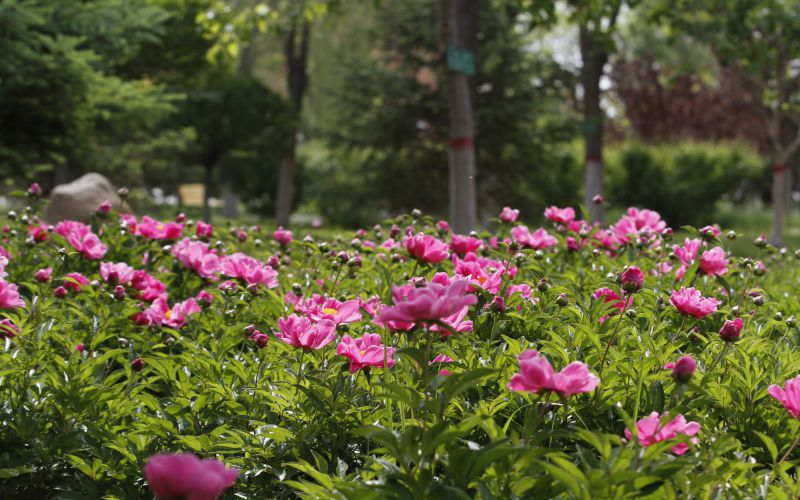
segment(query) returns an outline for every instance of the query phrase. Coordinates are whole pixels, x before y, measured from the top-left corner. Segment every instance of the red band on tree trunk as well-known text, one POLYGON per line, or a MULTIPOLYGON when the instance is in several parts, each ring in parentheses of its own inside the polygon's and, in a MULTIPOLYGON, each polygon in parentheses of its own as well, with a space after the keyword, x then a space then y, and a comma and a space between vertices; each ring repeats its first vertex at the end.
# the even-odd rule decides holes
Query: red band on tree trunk
POLYGON ((449 140, 449 144, 450 148, 456 150, 461 149, 465 149, 473 146, 473 139, 470 137, 456 137, 449 140))
POLYGON ((779 174, 781 173, 789 170, 789 166, 786 164, 775 164, 777 165, 773 165, 772 170, 773 174, 779 174))
POLYGON ((602 163, 602 158, 598 156, 590 155, 586 155, 585 157, 585 161, 588 162, 593 162, 602 163))

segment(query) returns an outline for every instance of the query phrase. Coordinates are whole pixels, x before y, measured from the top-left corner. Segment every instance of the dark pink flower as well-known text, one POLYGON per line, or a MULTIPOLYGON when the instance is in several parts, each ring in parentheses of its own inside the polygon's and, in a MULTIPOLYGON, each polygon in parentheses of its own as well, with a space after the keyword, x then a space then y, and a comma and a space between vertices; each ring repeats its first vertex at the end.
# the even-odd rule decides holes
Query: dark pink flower
POLYGON ((715 312, 719 303, 717 299, 703 297, 700 291, 693 288, 687 288, 683 287, 679 290, 673 291, 670 300, 672 304, 677 310, 683 314, 690 315, 699 319, 715 312))
POLYGON ((393 357, 394 348, 384 346, 380 335, 376 334, 365 333, 363 337, 359 339, 353 339, 349 335, 345 335, 337 347, 337 355, 347 357, 350 361, 350 372, 354 373, 361 369, 373 367, 384 367, 386 363, 390 369, 394 364, 393 357))
POLYGON ((186 322, 189 316, 193 315, 201 310, 195 299, 191 298, 185 301, 177 303, 170 308, 165 294, 154 300, 148 309, 137 314, 132 318, 138 325, 157 326, 162 325, 171 327, 176 329, 182 327, 186 322))
POLYGON ((5 318, 0 321, 0 338, 14 338, 19 332, 19 328, 11 319, 5 318))
POLYGON ((681 357, 675 362, 671 368, 671 375, 674 380, 679 383, 686 383, 690 380, 696 369, 696 360, 690 355, 686 355, 681 357))
POLYGON ((259 349, 263 348, 267 345, 269 338, 267 334, 265 334, 258 330, 254 330, 252 334, 250 335, 249 339, 254 341, 259 349))
POLYGON ((108 200, 104 200, 96 209, 96 214, 101 216, 109 214, 112 209, 112 205, 110 201, 108 200))
POLYGON ((721 339, 726 342, 734 342, 739 339, 743 325, 742 319, 738 317, 732 320, 726 320, 720 330, 719 333, 721 339))
POLYGON ((29 187, 27 190, 27 194, 32 197, 34 198, 38 197, 42 194, 42 190, 38 182, 33 182, 29 187))
POLYGON ((336 325, 331 319, 323 319, 317 322, 313 321, 307 317, 301 317, 291 313, 287 318, 278 318, 279 331, 275 333, 275 336, 282 341, 295 347, 311 350, 319 349, 331 343, 336 338, 336 325))
POLYGON ((166 285, 162 282, 145 271, 143 270, 136 270, 133 274, 130 284, 137 292, 137 297, 142 300, 150 302, 166 294, 166 285))
MULTIPOLYGON (((693 444, 697 443, 696 435, 700 429, 700 425, 696 422, 687 422, 684 416, 679 414, 671 421, 663 426, 661 423, 661 418, 658 412, 652 412, 650 415, 638 421, 636 425, 637 429, 637 440, 641 446, 646 447, 659 442, 673 438, 679 435, 690 436, 693 444)), ((679 443, 672 448, 672 452, 678 455, 681 455, 688 451, 689 446, 685 443, 679 443)), ((631 432, 627 427, 624 432, 625 435, 628 440, 634 439, 631 432)))
POLYGON ((184 225, 173 222, 168 222, 166 223, 155 220, 147 216, 144 216, 139 224, 138 224, 136 233, 146 238, 159 240, 162 239, 166 239, 173 240, 181 237, 184 225))
POLYGON ((213 225, 209 224, 202 221, 198 221, 196 227, 196 237, 203 239, 210 239, 213 235, 213 225))
POLYGON ((75 292, 79 291, 81 287, 89 283, 89 280, 83 275, 80 273, 74 272, 72 273, 67 273, 63 282, 63 286, 75 292))
POLYGON ((150 457, 144 467, 144 475, 152 491, 157 497, 167 499, 204 500, 214 500, 220 496, 223 491, 235 483, 238 477, 238 470, 234 468, 228 468, 221 462, 211 459, 202 460, 191 454, 162 454, 150 457))
POLYGON ((121 263, 102 262, 100 265, 100 276, 104 281, 113 285, 119 284, 125 286, 130 285, 134 275, 135 270, 126 263, 120 262, 121 263))
POLYGON ((800 419, 800 374, 794 378, 785 381, 784 388, 774 384, 768 387, 768 391, 771 396, 780 402, 789 413, 796 419, 800 419))
POLYGON ((644 278, 642 271, 637 266, 631 266, 624 271, 621 276, 621 287, 625 292, 630 294, 638 291, 642 289, 644 278))
POLYGON ((444 242, 430 235, 426 235, 421 232, 416 235, 407 237, 403 242, 406 249, 410 256, 420 261, 428 263, 436 263, 440 262, 448 257, 448 245, 444 242))
POLYGON ((46 267, 41 269, 40 269, 35 273, 34 278, 37 282, 43 283, 51 281, 52 275, 52 267, 46 267))
POLYGON ((599 378, 588 371, 588 366, 581 362, 573 362, 569 364, 559 372, 555 372, 549 361, 534 350, 528 350, 517 356, 520 364, 520 372, 512 376, 507 388, 516 391, 523 391, 537 393, 543 391, 553 391, 564 397, 568 397, 574 394, 591 392, 600 382, 599 378))

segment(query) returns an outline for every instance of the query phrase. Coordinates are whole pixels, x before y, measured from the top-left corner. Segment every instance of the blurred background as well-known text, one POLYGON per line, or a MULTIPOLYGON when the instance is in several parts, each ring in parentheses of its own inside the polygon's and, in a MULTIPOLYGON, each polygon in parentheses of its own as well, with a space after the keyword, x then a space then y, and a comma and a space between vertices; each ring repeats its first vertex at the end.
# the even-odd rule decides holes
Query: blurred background
POLYGON ((795 170, 800 139, 800 3, 796 0, 338 0, 3 0, 0 4, 0 175, 5 193, 39 181, 46 193, 91 171, 104 175, 116 187, 127 186, 132 210, 168 217, 182 211, 190 215, 290 225, 363 226, 414 208, 448 218, 460 232, 480 228, 506 205, 521 209, 523 219, 535 221, 546 205, 583 205, 593 220, 609 219, 629 205, 655 209, 674 227, 712 223, 770 233, 775 242, 800 242, 795 170), (600 193, 604 203, 591 202, 600 193))

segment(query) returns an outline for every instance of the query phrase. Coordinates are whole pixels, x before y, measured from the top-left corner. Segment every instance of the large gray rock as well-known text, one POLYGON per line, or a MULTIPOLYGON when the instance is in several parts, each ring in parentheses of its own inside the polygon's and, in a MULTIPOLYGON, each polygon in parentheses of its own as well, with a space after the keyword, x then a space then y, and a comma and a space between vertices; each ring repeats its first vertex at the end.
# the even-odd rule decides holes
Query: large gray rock
POLYGON ((49 223, 54 224, 63 220, 70 220, 89 221, 92 214, 102 202, 106 200, 110 201, 116 210, 121 206, 121 201, 115 188, 106 177, 97 173, 88 173, 69 183, 56 186, 50 194, 50 203, 44 215, 44 219, 49 223))

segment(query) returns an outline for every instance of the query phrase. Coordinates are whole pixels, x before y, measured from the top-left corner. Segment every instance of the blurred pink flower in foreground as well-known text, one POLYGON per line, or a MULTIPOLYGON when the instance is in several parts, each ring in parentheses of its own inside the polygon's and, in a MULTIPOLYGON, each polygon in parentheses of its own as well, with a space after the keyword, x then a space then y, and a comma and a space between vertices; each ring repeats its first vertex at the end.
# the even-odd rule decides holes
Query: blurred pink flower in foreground
POLYGON ((223 491, 235 483, 238 477, 238 470, 234 468, 227 468, 222 462, 211 459, 202 460, 192 454, 161 454, 150 457, 144 467, 145 478, 154 494, 160 498, 192 500, 213 500, 219 497, 223 491))
POLYGON ((718 300, 714 298, 707 298, 702 296, 700 291, 693 288, 687 288, 683 287, 679 290, 673 291, 670 300, 674 307, 683 314, 690 315, 696 318, 702 318, 716 311, 719 304, 718 300))
POLYGON ((536 393, 544 391, 556 391, 560 396, 567 397, 574 394, 591 392, 601 381, 597 376, 589 372, 587 365, 581 362, 571 362, 559 372, 555 372, 549 361, 534 350, 528 350, 517 356, 520 366, 520 372, 512 376, 507 388, 516 391, 523 391, 536 393))
POLYGON ((394 348, 382 346, 381 335, 366 333, 361 339, 353 339, 349 335, 345 335, 337 347, 337 355, 347 357, 350 361, 350 372, 354 373, 361 369, 373 367, 384 367, 384 360, 390 369, 394 364, 393 357, 394 348))
MULTIPOLYGON (((653 412, 648 416, 643 418, 637 422, 637 440, 641 446, 646 447, 661 441, 671 439, 680 434, 690 436, 693 444, 697 443, 696 435, 700 429, 700 425, 696 422, 687 422, 685 418, 682 414, 678 414, 673 420, 666 424, 662 425, 660 421, 661 418, 658 412, 653 412)), ((688 444, 684 443, 679 443, 673 447, 671 451, 678 455, 684 454, 689 448, 688 444)), ((627 427, 624 432, 625 435, 628 440, 634 439, 631 432, 627 427)))
POLYGON ((771 396, 780 402, 789 413, 796 419, 800 419, 800 374, 794 378, 786 381, 783 389, 778 385, 773 384, 768 387, 768 391, 771 396))
POLYGON ((20 297, 17 286, 0 279, 0 309, 8 309, 18 307, 25 307, 25 302, 20 297))

